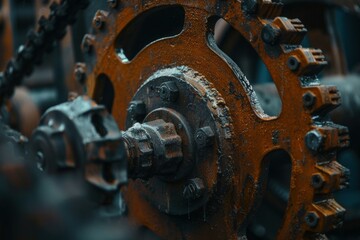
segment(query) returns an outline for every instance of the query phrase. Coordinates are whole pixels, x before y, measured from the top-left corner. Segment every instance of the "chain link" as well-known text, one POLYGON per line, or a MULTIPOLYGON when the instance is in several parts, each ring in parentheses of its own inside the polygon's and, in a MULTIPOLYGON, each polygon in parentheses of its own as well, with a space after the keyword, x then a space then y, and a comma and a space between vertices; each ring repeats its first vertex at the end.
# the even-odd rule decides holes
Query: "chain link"
POLYGON ((41 17, 39 21, 37 30, 31 30, 28 35, 26 43, 19 47, 15 57, 9 61, 5 70, 0 76, 0 104, 2 105, 3 101, 13 95, 15 87, 21 85, 23 78, 29 75, 33 72, 35 65, 39 65, 41 63, 44 53, 52 51, 53 48, 57 41, 58 41, 64 37, 66 33, 66 27, 74 23, 77 13, 88 6, 90 0, 63 0, 59 3, 52 3, 50 7, 51 11, 49 17, 41 17))

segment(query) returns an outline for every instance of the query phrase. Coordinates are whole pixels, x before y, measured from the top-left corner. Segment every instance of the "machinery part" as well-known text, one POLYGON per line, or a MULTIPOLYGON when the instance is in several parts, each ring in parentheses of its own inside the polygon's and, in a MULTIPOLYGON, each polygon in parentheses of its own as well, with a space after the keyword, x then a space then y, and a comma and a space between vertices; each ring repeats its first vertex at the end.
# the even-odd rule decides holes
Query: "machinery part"
POLYGON ((123 136, 127 145, 129 154, 128 158, 129 162, 129 175, 136 178, 145 178, 152 177, 157 174, 162 175, 167 175, 175 173, 183 157, 181 148, 182 144, 180 136, 177 135, 174 125, 171 123, 167 123, 161 119, 145 123, 141 125, 138 123, 129 129, 123 136))
POLYGON ((32 135, 31 142, 33 155, 36 160, 39 168, 52 174, 72 171, 82 176, 91 188, 100 194, 99 199, 103 201, 103 196, 107 196, 106 203, 114 207, 112 215, 122 214, 124 209, 119 205, 119 185, 127 183, 127 169, 126 162, 121 160, 125 159, 124 143, 120 142, 121 135, 115 123, 104 107, 97 106, 94 102, 84 97, 80 97, 72 101, 49 109, 41 119, 40 125, 32 135))
MULTIPOLYGON (((343 26, 339 27, 339 13, 338 9, 352 9, 351 13, 359 14, 359 0, 340 1, 336 0, 316 0, 312 1, 304 0, 284 0, 284 8, 283 15, 288 18, 300 18, 308 30, 307 38, 305 39, 304 44, 309 44, 315 48, 321 48, 329 65, 323 70, 323 76, 340 75, 348 74, 349 70, 353 70, 354 66, 354 62, 359 59, 355 56, 351 56, 349 51, 354 52, 354 50, 348 48, 343 44, 352 45, 350 41, 357 42, 356 32, 352 34, 351 38, 347 39, 344 31, 342 31, 343 26)), ((244 72, 248 73, 249 80, 258 83, 271 82, 271 78, 262 64, 256 55, 241 36, 226 23, 223 22, 217 26, 217 40, 221 49, 225 51, 238 65, 243 67, 244 72)), ((353 21, 358 19, 349 14, 345 15, 353 20, 347 22, 356 25, 353 21)), ((351 29, 346 29, 350 33, 351 29)))
MULTIPOLYGON (((340 107, 334 110, 331 114, 331 118, 337 123, 343 125, 348 126, 350 130, 350 134, 354 148, 356 149, 360 142, 359 129, 359 125, 358 120, 360 116, 360 103, 358 93, 360 90, 360 80, 358 75, 349 75, 344 77, 340 76, 328 77, 322 79, 322 84, 327 85, 333 85, 337 87, 342 97, 342 103, 340 107)), ((259 84, 254 87, 255 88, 262 106, 267 113, 276 116, 281 113, 282 105, 281 99, 279 99, 275 84, 259 84)), ((307 99, 304 103, 305 107, 311 107, 312 103, 309 106, 309 101, 307 99)), ((312 99, 314 95, 310 94, 310 99, 312 99)), ((305 96, 310 93, 306 93, 303 97, 303 102, 305 96)), ((310 100, 315 102, 316 105, 316 99, 310 100)))
POLYGON ((27 139, 19 133, 0 122, 0 182, 1 186, 0 191, 0 208, 1 212, 0 221, 0 238, 18 240, 23 239, 28 240, 32 239, 45 240, 49 239, 58 240, 64 239, 79 240, 106 240, 115 239, 119 240, 138 239, 158 239, 137 231, 126 219, 117 219, 111 222, 105 221, 96 214, 94 215, 94 206, 89 203, 90 198, 86 194, 85 189, 81 182, 77 181, 76 176, 63 176, 51 177, 39 173, 30 162, 31 158, 27 153, 27 139), (21 231, 14 230, 14 226, 21 228, 21 231))
POLYGON ((2 103, 4 99, 12 96, 15 87, 21 84, 24 76, 28 75, 32 72, 34 64, 41 61, 43 54, 51 49, 55 41, 62 38, 65 34, 66 28, 69 24, 73 23, 77 12, 88 4, 87 0, 78 1, 64 0, 59 4, 55 3, 51 5, 51 14, 48 19, 42 17, 39 22, 39 27, 37 31, 33 31, 29 36, 27 42, 24 46, 20 46, 16 58, 10 61, 7 66, 3 76, 0 82, 0 102, 2 103))
MULTIPOLYGON (((337 17, 333 8, 329 7, 330 6, 324 3, 327 1, 287 1, 285 6, 284 15, 290 18, 295 16, 303 19, 303 23, 308 27, 309 31, 307 36, 311 45, 315 47, 321 47, 329 64, 324 71, 324 75, 343 75, 348 73, 348 68, 344 48, 341 44, 341 34, 336 27, 337 24, 336 19, 337 17), (309 7, 311 7, 312 11, 308 11, 309 7)), ((338 1, 341 7, 345 7, 347 3, 344 1, 338 1)))
MULTIPOLYGON (((150 178, 147 182, 137 181, 133 182, 133 188, 140 189, 141 195, 162 212, 174 215, 184 215, 189 214, 202 207, 206 202, 210 208, 209 198, 211 192, 216 192, 220 198, 223 190, 219 188, 220 181, 229 182, 228 175, 221 179, 215 174, 208 174, 209 172, 216 173, 219 167, 227 161, 231 161, 228 156, 219 156, 216 152, 231 152, 233 147, 231 143, 232 129, 232 121, 227 107, 219 92, 215 90, 209 82, 191 69, 185 67, 160 70, 147 80, 138 90, 132 99, 130 106, 134 103, 146 103, 147 116, 139 120, 146 123, 160 119, 174 124, 177 134, 181 137, 183 160, 170 176, 150 178), (205 189, 201 196, 190 201, 184 196, 184 186, 188 185, 189 179, 197 179, 203 180, 205 189), (164 194, 170 197, 168 199, 164 198, 164 194)), ((135 123, 132 114, 128 114, 126 120, 126 130, 135 123)), ((223 168, 224 173, 227 173, 228 169, 223 168)))
MULTIPOLYGON (((132 127, 134 117, 124 116, 131 101, 143 101, 146 105, 146 113, 158 112, 155 118, 165 114, 162 107, 178 113, 191 125, 190 131, 194 136, 198 128, 210 126, 215 134, 215 145, 206 152, 197 151, 192 173, 201 174, 209 198, 185 215, 180 206, 178 216, 171 212, 183 202, 172 198, 171 189, 161 193, 159 200, 147 192, 164 189, 148 187, 154 179, 163 185, 167 182, 157 178, 141 181, 130 181, 128 186, 122 190, 129 206, 129 217, 166 239, 196 239, 207 237, 213 239, 237 239, 244 235, 248 221, 255 211, 263 193, 266 176, 267 162, 263 160, 269 153, 281 149, 289 153, 292 161, 290 197, 283 223, 278 234, 278 239, 300 239, 314 237, 339 225, 345 210, 334 201, 331 192, 340 189, 339 181, 333 181, 324 192, 311 186, 312 176, 323 168, 337 179, 344 175, 345 170, 337 166, 335 152, 344 144, 336 144, 329 149, 315 153, 306 147, 305 135, 312 130, 323 130, 324 116, 340 104, 338 92, 332 87, 321 86, 315 75, 327 64, 320 50, 299 47, 306 30, 300 21, 277 17, 281 10, 281 4, 265 0, 257 1, 169 1, 165 0, 147 1, 124 1, 111 1, 110 12, 104 15, 102 29, 94 29, 94 34, 85 36, 83 46, 87 64, 89 95, 110 108, 119 126, 124 129, 132 127), (262 110, 251 85, 234 62, 218 49, 213 37, 214 24, 218 18, 223 18, 249 42, 267 66, 279 90, 283 106, 281 115, 276 118, 267 116, 262 110), (171 15, 184 19, 181 29, 163 38, 153 38, 145 48, 127 45, 123 35, 140 21, 147 22, 147 18, 162 11, 176 11, 171 15), (160 97, 162 91, 156 91, 161 84, 169 82, 169 78, 180 88, 187 85, 177 98, 160 97), (268 25, 282 33, 273 45, 264 42, 260 35, 264 28, 268 25), (318 101, 310 108, 304 108, 303 95, 308 92, 313 93, 318 101), (315 212, 319 217, 316 227, 309 226, 304 218, 308 212, 315 212), (300 65, 296 69, 288 66, 289 57, 298 59, 300 65), (153 204, 165 198, 169 199, 167 208, 153 204), (111 91, 115 93, 113 99, 104 100, 111 91), (207 154, 205 161, 200 158, 207 154), (183 219, 184 214, 188 219, 183 219)), ((329 141, 343 132, 334 125, 328 125, 326 129, 326 137, 329 141)))

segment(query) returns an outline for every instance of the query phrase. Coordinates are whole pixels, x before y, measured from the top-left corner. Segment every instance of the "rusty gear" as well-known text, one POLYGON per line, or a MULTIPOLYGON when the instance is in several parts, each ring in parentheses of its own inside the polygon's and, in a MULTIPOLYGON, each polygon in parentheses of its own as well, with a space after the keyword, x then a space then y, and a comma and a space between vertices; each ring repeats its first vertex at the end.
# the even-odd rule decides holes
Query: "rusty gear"
POLYGON ((142 100, 146 105, 146 114, 153 117, 152 112, 162 107, 174 109, 187 119, 190 126, 189 131, 196 135, 197 130, 193 126, 202 127, 200 119, 208 119, 215 136, 213 148, 206 160, 199 161, 203 152, 197 150, 194 171, 202 176, 206 196, 199 201, 188 203, 189 209, 187 214, 181 207, 189 200, 173 199, 170 191, 161 192, 161 198, 168 200, 168 207, 156 200, 156 189, 151 189, 153 182, 133 181, 123 191, 129 207, 129 217, 166 239, 197 239, 207 237, 211 239, 236 239, 243 236, 249 219, 256 210, 265 189, 267 163, 264 159, 268 154, 278 150, 284 150, 290 155, 292 162, 290 196, 283 224, 279 230, 278 239, 296 239, 313 238, 340 225, 345 211, 333 198, 331 193, 346 186, 348 171, 336 162, 336 152, 338 148, 348 145, 347 129, 327 122, 326 115, 340 104, 340 97, 336 87, 321 86, 316 76, 326 64, 321 50, 304 48, 300 46, 306 30, 299 20, 280 17, 282 5, 268 0, 223 1, 219 0, 199 1, 163 0, 145 1, 130 0, 126 1, 111 1, 109 12, 98 12, 97 17, 101 16, 101 28, 94 28, 94 34, 85 35, 83 46, 87 61, 89 95, 99 102, 107 104, 120 127, 124 129, 133 126, 129 122, 133 117, 126 117, 130 102, 142 100), (278 117, 270 117, 263 112, 251 85, 236 64, 217 48, 213 37, 214 25, 218 18, 223 18, 247 39, 266 65, 279 91, 282 102, 282 111, 278 117), (125 56, 122 48, 118 46, 118 39, 125 30, 139 18, 170 7, 178 7, 184 14, 182 33, 153 42, 131 59, 125 56), (164 91, 165 101, 161 100, 161 84, 168 82, 168 78, 174 79, 176 86, 183 89, 175 99, 164 91), (317 143, 306 137, 315 131, 321 136, 320 147, 312 146, 317 143), (321 175, 323 183, 321 187, 313 181, 316 174, 321 175), (304 102, 308 94, 313 96, 313 103, 304 102), (197 108, 189 100, 201 105, 197 108), (109 100, 112 90, 115 98, 109 100))

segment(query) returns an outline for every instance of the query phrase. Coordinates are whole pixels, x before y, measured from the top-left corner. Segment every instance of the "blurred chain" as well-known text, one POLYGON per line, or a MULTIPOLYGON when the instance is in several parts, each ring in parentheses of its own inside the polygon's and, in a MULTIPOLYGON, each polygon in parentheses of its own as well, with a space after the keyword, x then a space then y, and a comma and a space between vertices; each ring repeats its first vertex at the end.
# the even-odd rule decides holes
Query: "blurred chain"
POLYGON ((90 0, 62 0, 60 4, 54 2, 50 7, 51 12, 49 18, 42 16, 38 22, 39 26, 37 30, 31 30, 28 35, 25 45, 20 46, 16 55, 7 65, 6 69, 0 77, 0 104, 2 105, 4 100, 12 96, 14 91, 15 87, 20 85, 24 77, 30 75, 33 71, 35 64, 40 64, 45 52, 51 51, 55 43, 66 35, 66 27, 69 25, 74 23, 77 13, 88 6, 90 0))

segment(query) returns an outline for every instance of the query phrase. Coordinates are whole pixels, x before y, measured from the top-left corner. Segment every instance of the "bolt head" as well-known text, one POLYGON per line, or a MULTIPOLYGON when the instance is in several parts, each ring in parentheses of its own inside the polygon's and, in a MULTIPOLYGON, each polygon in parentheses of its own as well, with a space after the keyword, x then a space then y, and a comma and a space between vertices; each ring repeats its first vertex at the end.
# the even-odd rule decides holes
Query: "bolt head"
POLYGON ((101 29, 103 27, 104 23, 104 22, 101 16, 95 16, 93 20, 93 27, 96 29, 101 29))
POLYGON ((303 96, 303 103, 306 108, 310 108, 314 106, 316 102, 316 96, 311 92, 306 92, 303 96))
POLYGON ((313 130, 306 134, 305 139, 306 146, 311 150, 315 152, 319 151, 321 148, 324 141, 324 137, 323 136, 320 132, 316 130, 313 130))
POLYGON ((290 56, 287 61, 287 66, 288 66, 290 70, 294 71, 298 70, 300 66, 300 62, 298 58, 295 56, 290 56))
POLYGON ((325 180, 323 176, 319 173, 315 173, 317 174, 313 174, 311 180, 311 185, 316 189, 320 189, 324 186, 325 180))
POLYGON ((320 219, 319 218, 318 214, 316 212, 310 211, 312 212, 308 212, 305 217, 305 221, 308 226, 312 228, 316 227, 318 224, 320 219))
POLYGON ((179 96, 179 91, 177 87, 175 82, 171 81, 166 82, 162 83, 159 89, 160 97, 163 101, 172 102, 176 102, 179 96))
POLYGON ((131 101, 127 110, 127 112, 130 118, 135 122, 142 122, 142 121, 145 117, 147 112, 146 111, 146 104, 142 101, 131 101))
POLYGON ((85 35, 82 42, 82 49, 84 53, 90 53, 92 51, 93 47, 93 38, 88 35, 85 35))
POLYGON ((271 45, 275 45, 279 42, 281 33, 280 29, 271 25, 272 24, 268 24, 264 26, 261 33, 262 40, 266 43, 271 45))
POLYGON ((187 183, 184 188, 183 195, 185 199, 190 200, 195 200, 200 198, 204 195, 205 191, 205 186, 203 180, 199 178, 193 178, 195 179, 190 179, 187 183))
POLYGON ((199 148, 204 148, 213 145, 215 135, 211 128, 207 126, 207 127, 200 128, 196 133, 195 136, 195 140, 198 147, 199 148))

